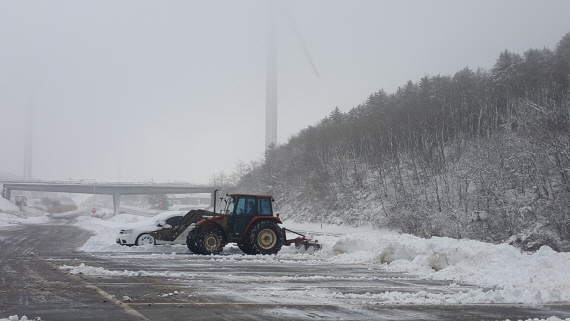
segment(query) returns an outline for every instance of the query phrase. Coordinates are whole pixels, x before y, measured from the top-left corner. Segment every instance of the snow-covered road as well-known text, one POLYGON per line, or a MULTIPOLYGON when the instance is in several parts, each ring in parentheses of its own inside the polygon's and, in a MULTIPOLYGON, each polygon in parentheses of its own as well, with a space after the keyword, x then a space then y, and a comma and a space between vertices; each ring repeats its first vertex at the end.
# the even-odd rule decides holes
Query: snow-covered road
MULTIPOLYGON (((85 215, 70 219, 64 215, 40 225, 22 225, 22 221, 4 225, 0 240, 2 251, 9 247, 12 254, 29 239, 33 246, 28 244, 21 252, 22 259, 32 253, 61 273, 79 279, 122 312, 132 316, 138 314, 149 320, 179 320, 191 313, 193 320, 259 320, 276 319, 299 320, 430 320, 556 320, 570 318, 570 282, 566 269, 570 262, 569 253, 557 253, 546 247, 533 254, 520 252, 511 246, 442 238, 422 239, 393 232, 285 222, 288 228, 301 231, 312 230, 319 232, 323 249, 315 254, 298 253, 292 248, 285 248, 275 256, 245 256, 235 247, 229 246, 218 256, 193 255, 184 245, 140 247, 123 247, 113 242, 120 224, 144 219, 136 215, 124 214, 106 219, 95 218, 85 215), (58 228, 63 224, 88 229, 93 235, 85 241, 57 238, 58 228), (37 238, 38 232, 55 237, 48 252, 37 238), (71 245, 79 246, 79 252, 62 251, 71 245), (17 226, 21 232, 10 231, 10 226, 17 226), (62 252, 57 251, 57 242, 61 243, 62 252), (32 241, 30 234, 37 234, 32 241)), ((11 310, 0 307, 0 317, 11 315, 10 311, 23 315, 31 307, 13 302, 11 310)), ((82 315, 84 320, 100 320, 86 315, 82 315)))
MULTIPOLYGON (((566 271, 570 263, 570 253, 558 253, 547 247, 543 247, 535 253, 521 253, 518 249, 506 244, 492 244, 469 240, 460 240, 436 237, 428 239, 393 232, 335 226, 322 226, 315 224, 300 224, 292 222, 285 222, 286 227, 306 233, 310 231, 319 231, 318 241, 324 246, 322 250, 311 255, 295 253, 294 248, 285 248, 275 256, 244 257, 240 251, 231 247, 224 251, 221 259, 214 258, 210 260, 241 261, 255 260, 260 264, 280 262, 284 264, 344 265, 360 265, 385 271, 410 273, 420 279, 445 281, 451 283, 478 285, 478 289, 466 289, 457 294, 403 295, 391 292, 378 300, 383 303, 422 303, 461 304, 465 303, 480 304, 526 304, 530 305, 570 303, 570 276, 566 271)), ((185 246, 166 246, 146 248, 127 248, 110 242, 115 236, 121 222, 136 220, 132 215, 124 214, 108 220, 103 220, 86 216, 79 217, 77 225, 91 230, 96 234, 81 249, 88 253, 109 252, 125 253, 140 252, 189 253, 185 246)))

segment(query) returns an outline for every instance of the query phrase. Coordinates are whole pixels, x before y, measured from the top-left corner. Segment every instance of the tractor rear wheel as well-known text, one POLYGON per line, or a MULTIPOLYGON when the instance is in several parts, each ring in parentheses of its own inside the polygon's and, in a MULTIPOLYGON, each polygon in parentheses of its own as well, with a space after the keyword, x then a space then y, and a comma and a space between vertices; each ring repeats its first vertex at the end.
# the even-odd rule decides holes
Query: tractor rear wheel
POLYGON ((283 233, 281 228, 275 223, 271 221, 262 221, 254 226, 249 234, 247 245, 252 249, 253 254, 276 254, 281 248, 283 244, 283 233))
POLYGON ((222 251, 225 244, 225 238, 223 232, 218 229, 212 228, 208 228, 200 232, 195 240, 195 244, 199 252, 206 255, 214 254, 218 254, 222 251))

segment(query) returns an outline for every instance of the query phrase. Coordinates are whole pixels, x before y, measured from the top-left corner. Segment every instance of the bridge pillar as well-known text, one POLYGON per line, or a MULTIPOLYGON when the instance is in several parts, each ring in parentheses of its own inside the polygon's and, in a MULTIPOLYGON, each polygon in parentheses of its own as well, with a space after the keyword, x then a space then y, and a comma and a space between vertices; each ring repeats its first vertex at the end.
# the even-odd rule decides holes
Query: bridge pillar
POLYGON ((114 191, 113 196, 114 214, 114 215, 118 215, 119 214, 119 210, 121 194, 119 191, 114 191))
POLYGON ((4 187, 4 191, 3 195, 7 200, 11 201, 11 189, 10 189, 4 187))

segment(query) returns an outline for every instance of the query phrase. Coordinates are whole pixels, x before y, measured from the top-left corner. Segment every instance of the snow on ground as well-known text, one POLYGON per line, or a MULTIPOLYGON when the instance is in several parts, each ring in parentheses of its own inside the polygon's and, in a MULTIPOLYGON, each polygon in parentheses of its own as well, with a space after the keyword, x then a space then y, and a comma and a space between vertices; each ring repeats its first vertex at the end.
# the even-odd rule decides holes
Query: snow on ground
POLYGON ((23 211, 20 210, 20 208, 8 200, 0 197, 0 228, 16 224, 25 223, 46 223, 49 219, 46 212, 30 207, 24 207, 23 211))
MULTIPOLYGON (((470 290, 467 296, 456 298, 449 302, 440 303, 514 303, 537 304, 551 302, 570 302, 570 276, 565 272, 570 262, 570 253, 558 253, 545 246, 535 253, 522 253, 515 248, 506 244, 495 245, 471 240, 459 240, 447 238, 438 238, 424 239, 408 235, 400 235, 376 233, 355 234, 339 237, 332 247, 325 247, 322 254, 328 262, 347 263, 380 264, 388 271, 408 272, 425 279, 446 280, 477 285, 489 290, 470 290)), ((449 300, 445 296, 433 299, 449 300)))
POLYGON ((19 319, 17 314, 12 316, 8 316, 10 317, 4 319, 0 319, 0 321, 41 321, 41 319, 42 318, 38 317, 31 319, 27 318, 29 317, 23 316, 19 319))
MULTIPOLYGON (((506 244, 491 244, 476 241, 434 237, 428 240, 391 231, 289 222, 284 223, 287 228, 304 233, 308 231, 318 232, 315 237, 324 247, 314 254, 297 253, 293 247, 285 247, 275 256, 245 256, 234 246, 227 246, 221 256, 205 256, 204 261, 224 261, 266 264, 362 264, 397 272, 406 272, 423 279, 447 280, 461 284, 478 285, 480 289, 472 289, 454 294, 388 292, 380 294, 320 293, 322 301, 341 296, 377 296, 364 299, 376 301, 382 304, 415 303, 455 304, 468 303, 511 303, 537 305, 548 303, 570 302, 570 275, 565 272, 570 263, 570 253, 558 253, 546 246, 534 253, 522 253, 517 249, 506 244)), ((86 252, 124 252, 130 255, 168 260, 188 251, 185 245, 172 245, 141 247, 126 247, 115 243, 115 237, 122 224, 149 219, 147 215, 121 214, 116 216, 100 218, 88 215, 78 216, 76 226, 90 230, 95 234, 79 249, 86 252)), ((48 221, 46 213, 22 213, 16 206, 4 199, 0 199, 0 227, 16 223, 35 223, 48 221)), ((173 272, 165 271, 112 271, 80 264, 79 266, 61 266, 73 273, 82 273, 88 275, 112 275, 129 277, 146 276, 174 277, 173 272)), ((186 278, 197 277, 196 273, 184 273, 175 277, 186 278)), ((14 316, 4 320, 20 320, 14 316)), ((559 321, 555 316, 547 321, 559 321)), ((315 275, 308 278, 317 278, 323 276, 315 275)), ((269 281, 288 281, 278 279, 269 281)), ((60 214, 69 215, 79 212, 60 214)))
MULTIPOLYGON (((138 222, 148 220, 148 216, 144 216, 131 214, 121 214, 105 219, 88 216, 81 216, 77 218, 76 226, 89 230, 95 233, 79 250, 87 252, 145 252, 154 253, 157 249, 151 246, 141 247, 129 247, 120 245, 115 242, 118 233, 122 225, 126 223, 138 222)), ((160 249, 168 249, 169 252, 183 253, 189 251, 185 245, 170 245, 166 246, 159 246, 160 249)))
MULTIPOLYGON (((284 247, 279 254, 272 256, 244 256, 231 245, 220 256, 204 257, 205 260, 283 264, 317 263, 348 264, 365 264, 396 272, 406 272, 424 279, 448 280, 461 284, 472 284, 482 288, 457 294, 409 293, 390 292, 377 299, 384 303, 428 303, 449 304, 472 303, 511 303, 534 304, 570 302, 570 276, 566 271, 570 263, 570 253, 558 253, 546 246, 534 253, 521 253, 518 249, 506 244, 492 244, 469 240, 460 240, 437 237, 426 239, 390 231, 334 226, 325 226, 285 222, 285 227, 302 232, 317 231, 321 234, 316 237, 323 246, 322 250, 312 254, 296 253, 293 247, 284 247), (341 237, 336 233, 345 233, 341 237)), ((130 252, 142 255, 146 252, 165 257, 188 251, 184 245, 148 247, 125 247, 115 243, 115 237, 121 224, 146 219, 135 215, 122 214, 107 220, 90 217, 80 217, 77 225, 90 230, 96 234, 80 249, 87 252, 130 252)), ((151 275, 144 271, 110 271, 82 265, 75 267, 64 267, 75 273, 113 275, 151 275)), ((172 276, 166 270, 163 276, 172 276)))
POLYGON ((18 206, 17 206, 8 200, 4 198, 0 198, 0 212, 8 213, 11 212, 18 212, 20 211, 18 206))

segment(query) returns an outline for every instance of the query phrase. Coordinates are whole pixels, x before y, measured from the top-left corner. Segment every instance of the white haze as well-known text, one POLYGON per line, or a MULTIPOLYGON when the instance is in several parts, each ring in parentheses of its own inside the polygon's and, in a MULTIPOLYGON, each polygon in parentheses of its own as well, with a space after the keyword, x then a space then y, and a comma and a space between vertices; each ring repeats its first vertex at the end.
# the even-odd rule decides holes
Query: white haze
MULTIPOLYGON (((268 1, 26 1, 0 0, 0 178, 23 175, 26 109, 33 107, 33 178, 46 180, 93 179, 100 181, 138 181, 207 183, 213 173, 231 173, 237 160, 248 162, 262 158, 264 150, 265 92, 268 1)), ((337 106, 344 112, 365 101, 368 95, 383 88, 390 93, 409 80, 416 81, 425 75, 452 74, 463 68, 491 68, 502 49, 520 53, 530 48, 553 48, 565 33, 570 32, 570 2, 566 1, 291 1, 286 4, 304 39, 321 76, 315 75, 291 29, 282 6, 279 14, 278 65, 279 142, 283 143, 301 129, 318 122, 337 106)))

